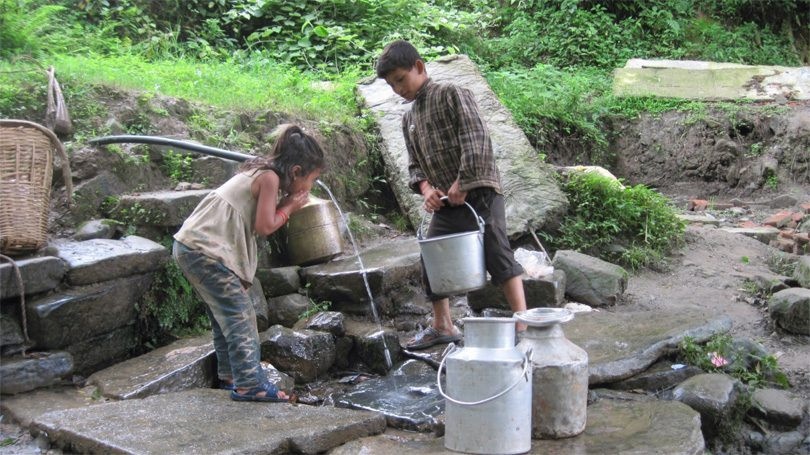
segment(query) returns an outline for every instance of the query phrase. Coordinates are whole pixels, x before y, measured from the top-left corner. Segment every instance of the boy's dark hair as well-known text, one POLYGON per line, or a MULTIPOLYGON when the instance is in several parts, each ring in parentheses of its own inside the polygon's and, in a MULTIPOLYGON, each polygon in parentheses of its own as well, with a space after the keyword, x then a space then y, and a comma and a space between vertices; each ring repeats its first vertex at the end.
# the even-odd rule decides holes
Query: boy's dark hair
POLYGON ((315 138, 308 134, 299 126, 290 124, 285 124, 278 127, 280 131, 269 156, 255 158, 242 164, 239 170, 244 171, 270 169, 276 172, 280 180, 280 189, 287 194, 293 177, 293 167, 297 165, 301 167, 302 176, 306 176, 316 170, 325 168, 325 160, 323 150, 315 138))
POLYGON ((384 49, 378 60, 376 67, 376 73, 379 78, 385 78, 393 71, 398 68, 409 70, 415 65, 417 60, 423 60, 414 46, 406 40, 398 40, 388 44, 384 49))

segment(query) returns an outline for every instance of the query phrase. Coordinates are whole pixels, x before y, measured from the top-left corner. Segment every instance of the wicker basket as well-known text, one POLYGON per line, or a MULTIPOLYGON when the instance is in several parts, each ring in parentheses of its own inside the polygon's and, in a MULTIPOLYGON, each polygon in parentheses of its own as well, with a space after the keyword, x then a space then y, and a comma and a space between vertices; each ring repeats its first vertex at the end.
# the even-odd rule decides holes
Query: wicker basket
POLYGON ((68 158, 63 146, 54 133, 42 126, 32 122, 17 120, 0 120, 0 253, 12 255, 21 254, 39 249, 46 243, 50 192, 53 169, 53 154, 54 148, 61 156, 68 198, 72 192, 71 177, 68 158))

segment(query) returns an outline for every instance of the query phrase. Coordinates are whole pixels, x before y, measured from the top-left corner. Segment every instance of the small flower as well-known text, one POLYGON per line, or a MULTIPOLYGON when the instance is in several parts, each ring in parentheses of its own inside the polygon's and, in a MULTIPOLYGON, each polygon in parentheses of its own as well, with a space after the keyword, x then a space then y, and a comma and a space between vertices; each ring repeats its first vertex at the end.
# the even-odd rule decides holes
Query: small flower
POLYGON ((708 355, 712 364, 713 365, 718 368, 729 364, 728 360, 721 356, 716 352, 710 352, 706 355, 708 355))

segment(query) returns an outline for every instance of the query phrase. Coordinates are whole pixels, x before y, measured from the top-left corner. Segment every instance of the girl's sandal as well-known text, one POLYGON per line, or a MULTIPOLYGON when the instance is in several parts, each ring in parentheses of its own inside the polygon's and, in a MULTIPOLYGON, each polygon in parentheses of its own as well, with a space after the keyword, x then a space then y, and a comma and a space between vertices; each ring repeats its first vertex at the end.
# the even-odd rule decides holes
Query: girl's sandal
POLYGON ((238 393, 235 389, 231 392, 231 399, 235 401, 274 402, 288 402, 289 400, 285 398, 279 398, 278 395, 279 391, 273 384, 266 382, 256 387, 250 389, 243 394, 238 393), (256 395, 262 392, 266 392, 266 395, 262 396, 256 395))

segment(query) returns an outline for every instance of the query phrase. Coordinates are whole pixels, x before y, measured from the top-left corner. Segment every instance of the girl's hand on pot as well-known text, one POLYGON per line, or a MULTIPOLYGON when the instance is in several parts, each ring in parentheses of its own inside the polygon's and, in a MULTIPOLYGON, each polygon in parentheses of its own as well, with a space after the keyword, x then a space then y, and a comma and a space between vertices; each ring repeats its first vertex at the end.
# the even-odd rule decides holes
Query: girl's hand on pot
POLYGON ((309 200, 309 193, 305 191, 301 191, 287 196, 279 203, 279 208, 283 208, 290 214, 298 210, 304 206, 309 200))

